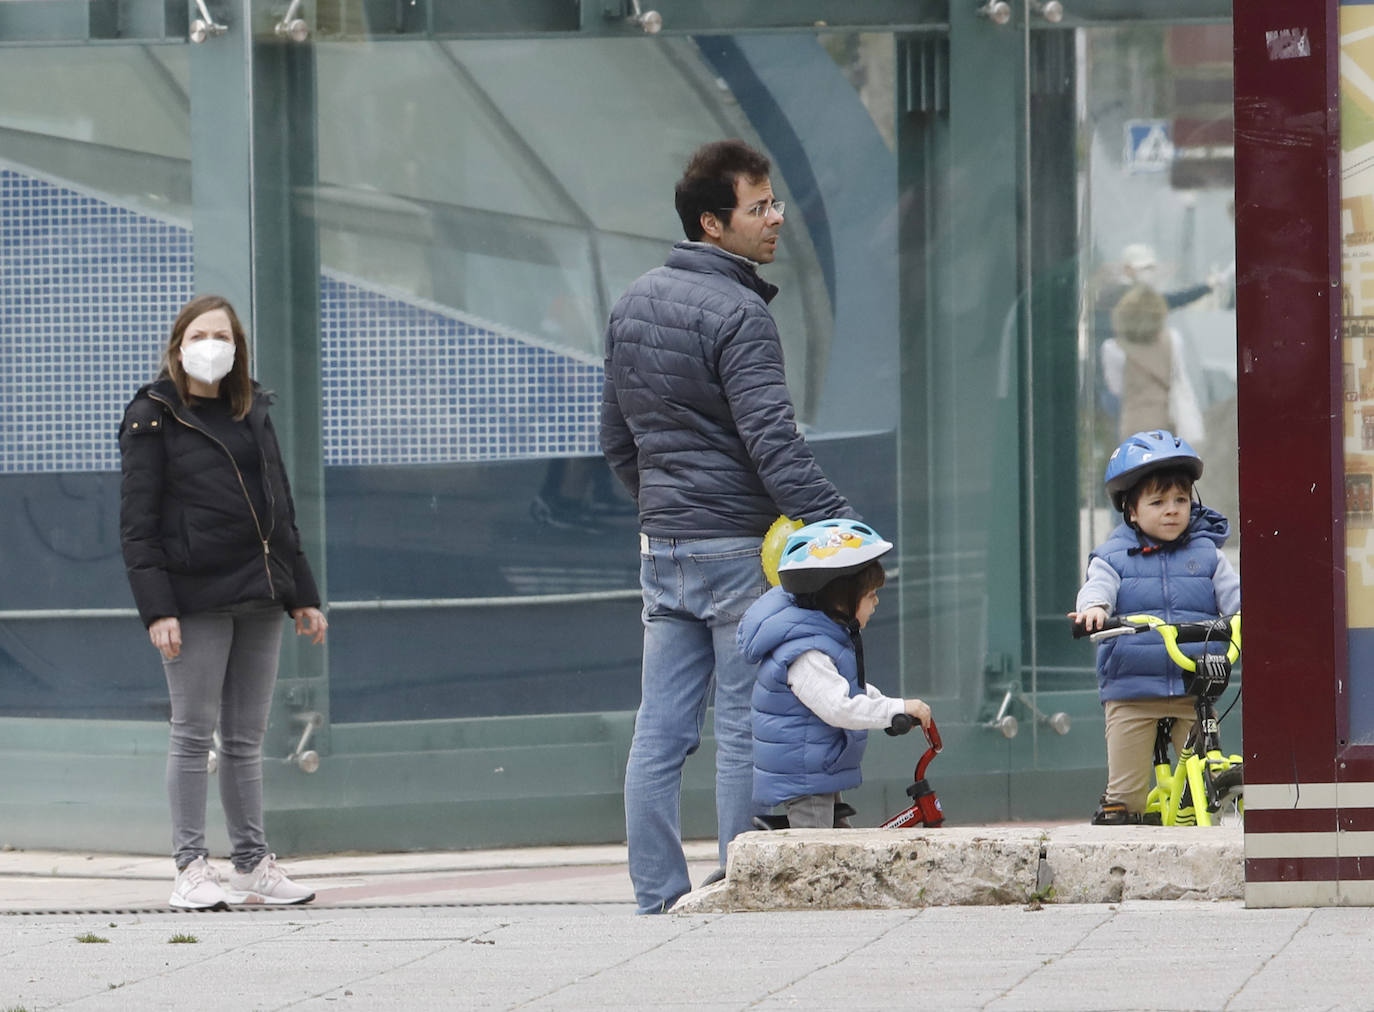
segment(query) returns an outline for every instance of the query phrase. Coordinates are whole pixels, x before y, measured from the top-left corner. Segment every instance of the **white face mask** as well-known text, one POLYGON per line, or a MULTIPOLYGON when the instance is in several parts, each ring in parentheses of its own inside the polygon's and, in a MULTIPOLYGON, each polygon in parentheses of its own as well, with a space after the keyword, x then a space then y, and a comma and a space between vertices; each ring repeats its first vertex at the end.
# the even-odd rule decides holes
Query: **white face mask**
POLYGON ((216 383, 229 373, 234 363, 235 355, 235 345, 229 342, 208 338, 189 343, 183 343, 181 349, 181 360, 186 373, 195 379, 208 384, 216 383))

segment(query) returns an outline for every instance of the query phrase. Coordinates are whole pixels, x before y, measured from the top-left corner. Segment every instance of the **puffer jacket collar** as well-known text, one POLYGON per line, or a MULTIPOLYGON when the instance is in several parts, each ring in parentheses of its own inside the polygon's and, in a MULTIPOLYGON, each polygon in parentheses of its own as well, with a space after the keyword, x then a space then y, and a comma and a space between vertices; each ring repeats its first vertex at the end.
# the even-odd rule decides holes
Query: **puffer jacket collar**
MULTIPOLYGON (((182 400, 175 384, 169 377, 162 376, 146 386, 140 392, 161 403, 180 420, 194 422, 196 428, 204 428, 203 420, 198 417, 193 407, 182 400)), ((262 423, 274 398, 271 392, 267 391, 254 381, 252 385, 253 401, 248 417, 256 434, 260 434, 262 423)))
POLYGON ((796 606, 794 597, 781 588, 773 587, 747 610, 740 623, 737 636, 739 646, 746 659, 757 662, 767 657, 784 643, 808 637, 819 637, 833 641, 836 652, 852 648, 849 633, 833 619, 821 612, 796 606))
POLYGON ((664 266, 693 272, 721 274, 754 291, 767 304, 779 293, 778 287, 764 280, 757 272, 754 262, 706 242, 679 241, 673 247, 664 266))

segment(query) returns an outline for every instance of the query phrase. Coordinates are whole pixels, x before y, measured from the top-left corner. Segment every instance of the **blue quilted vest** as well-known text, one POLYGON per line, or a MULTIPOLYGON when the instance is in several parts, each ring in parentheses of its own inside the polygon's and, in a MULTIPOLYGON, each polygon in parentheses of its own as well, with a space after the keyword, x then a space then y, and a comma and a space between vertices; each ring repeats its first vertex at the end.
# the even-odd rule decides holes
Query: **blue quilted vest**
POLYGON ((753 750, 754 762, 753 792, 755 805, 764 810, 791 799, 807 795, 838 792, 856 787, 861 783, 860 765, 866 747, 868 732, 842 729, 826 724, 797 698, 787 684, 787 667, 806 650, 816 649, 829 656, 849 685, 849 696, 861 695, 856 656, 846 629, 819 611, 797 607, 790 593, 775 587, 748 609, 739 626, 739 644, 747 659, 761 663, 752 697, 753 750))
MULTIPOLYGON (((1115 615, 1146 613, 1171 621, 1193 621, 1219 616, 1213 577, 1220 557, 1219 549, 1230 530, 1223 516, 1195 503, 1187 537, 1172 543, 1158 543, 1123 523, 1091 554, 1109 564, 1122 578, 1115 607, 1115 615)), ((1097 647, 1097 672, 1100 701, 1184 696, 1183 672, 1171 661, 1160 637, 1154 633, 1108 639, 1097 647)), ((1196 657, 1206 649, 1203 644, 1181 645, 1185 653, 1196 657)))

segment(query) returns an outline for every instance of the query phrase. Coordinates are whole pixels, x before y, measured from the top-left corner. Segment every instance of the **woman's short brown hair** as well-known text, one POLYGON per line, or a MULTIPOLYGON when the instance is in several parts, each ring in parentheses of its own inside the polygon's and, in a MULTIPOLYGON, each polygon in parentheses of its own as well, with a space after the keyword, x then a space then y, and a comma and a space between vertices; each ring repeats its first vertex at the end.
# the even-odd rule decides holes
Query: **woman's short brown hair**
POLYGON ((189 404, 191 396, 188 379, 181 362, 180 349, 186 331, 194 320, 205 313, 220 309, 226 311, 234 339, 235 353, 234 362, 230 372, 221 382, 221 393, 228 397, 233 418, 240 419, 246 416, 252 405, 252 382, 249 369, 249 353, 247 339, 239 318, 230 302, 221 295, 205 294, 193 298, 182 307, 174 321, 168 342, 164 350, 159 376, 171 378, 183 403, 189 404))

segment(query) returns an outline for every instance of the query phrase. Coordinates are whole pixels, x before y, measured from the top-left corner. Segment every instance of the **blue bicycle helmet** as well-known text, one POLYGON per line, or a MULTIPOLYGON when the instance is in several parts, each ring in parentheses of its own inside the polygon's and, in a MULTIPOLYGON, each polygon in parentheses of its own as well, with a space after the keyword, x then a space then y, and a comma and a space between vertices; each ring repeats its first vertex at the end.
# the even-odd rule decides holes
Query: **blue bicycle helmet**
POLYGON ((1188 442, 1166 430, 1161 429, 1135 433, 1118 446, 1109 457, 1105 472, 1105 488, 1114 508, 1125 513, 1125 494, 1150 472, 1166 468, 1180 468, 1189 473, 1194 481, 1201 477, 1204 463, 1188 442))
POLYGON ((783 588, 794 595, 815 593, 836 578, 853 574, 892 549, 893 545, 879 536, 872 528, 861 522, 848 519, 831 519, 810 524, 794 532, 788 539, 777 568, 779 580, 783 588))

